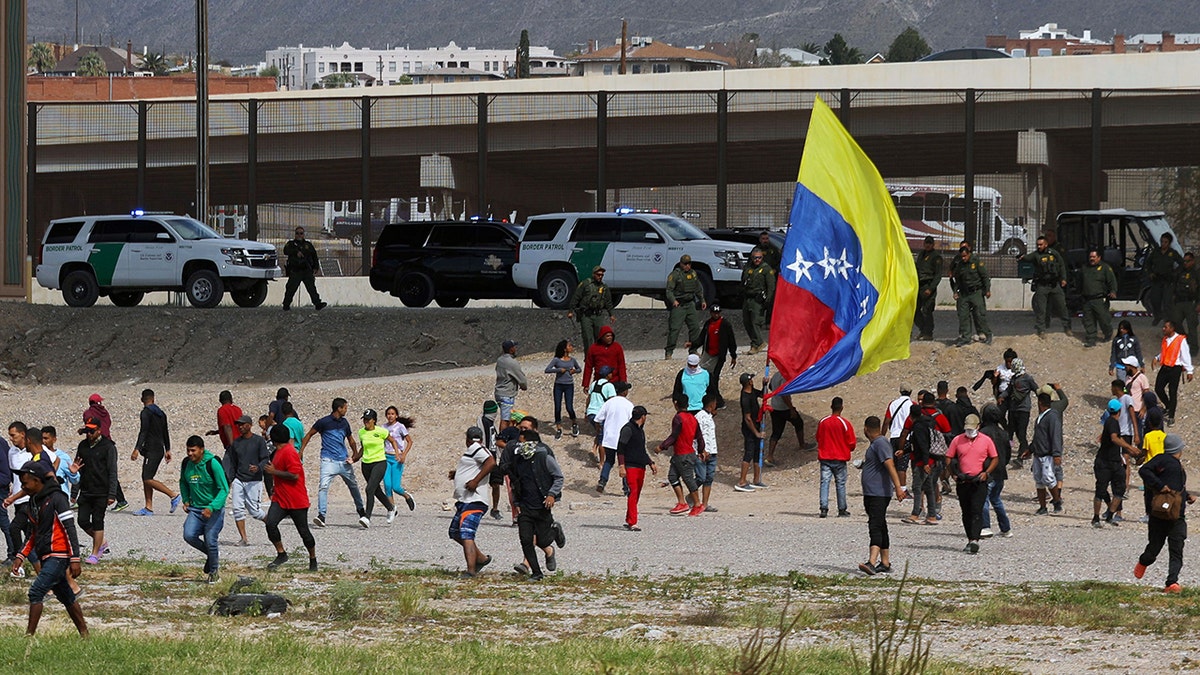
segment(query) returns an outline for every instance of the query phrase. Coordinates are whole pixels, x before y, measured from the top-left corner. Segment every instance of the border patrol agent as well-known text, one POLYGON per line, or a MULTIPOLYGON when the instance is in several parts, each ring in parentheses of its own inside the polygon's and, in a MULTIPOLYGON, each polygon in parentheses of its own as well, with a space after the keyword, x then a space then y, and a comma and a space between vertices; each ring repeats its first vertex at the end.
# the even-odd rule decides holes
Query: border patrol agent
POLYGON ((923 250, 916 258, 915 262, 919 284, 914 322, 918 330, 918 340, 932 340, 934 327, 934 313, 938 287, 944 268, 942 256, 934 249, 935 239, 931 236, 925 236, 923 250))
POLYGON ((742 272, 743 300, 743 322, 751 344, 749 354, 761 352, 767 331, 767 312, 772 303, 775 290, 775 273, 772 267, 764 261, 767 252, 757 248, 751 252, 750 261, 742 272))
POLYGON ((315 284, 315 272, 320 271, 320 262, 318 254, 312 244, 304 238, 304 228, 296 227, 294 234, 294 239, 285 244, 283 252, 288 258, 286 265, 288 280, 286 284, 283 306, 284 311, 289 310, 294 296, 299 287, 303 283, 316 310, 320 310, 328 305, 320 299, 315 284))
POLYGON ((1193 253, 1189 251, 1183 257, 1183 268, 1179 271, 1174 290, 1174 310, 1172 320, 1178 330, 1187 336, 1190 351, 1194 356, 1200 346, 1200 342, 1197 338, 1196 333, 1198 326, 1197 308, 1200 303, 1200 273, 1195 266, 1195 258, 1193 253))
POLYGON ((589 347, 597 340, 601 327, 616 322, 613 313, 614 307, 610 289, 602 282, 606 269, 597 265, 593 268, 591 277, 578 284, 571 300, 568 318, 577 318, 580 324, 582 344, 589 347), (607 316, 608 324, 604 323, 607 316))
POLYGON ((1042 337, 1049 327, 1050 319, 1056 315, 1062 319, 1064 332, 1071 335, 1071 318, 1067 311, 1064 288, 1066 284, 1066 269, 1065 260, 1059 252, 1050 248, 1047 238, 1045 235, 1037 237, 1037 250, 1022 257, 1021 262, 1032 263, 1034 267, 1034 276, 1031 283, 1034 293, 1032 301, 1035 329, 1038 337, 1042 337))
POLYGON ((985 344, 991 344, 993 336, 987 320, 986 298, 990 298, 990 277, 983 262, 973 255, 970 244, 964 241, 960 247, 958 256, 953 260, 951 268, 951 285, 956 302, 959 325, 959 337, 954 346, 963 346, 971 342, 976 332, 983 335, 985 344))
POLYGON ((1175 282, 1184 261, 1172 247, 1174 236, 1170 233, 1164 233, 1160 238, 1160 247, 1149 252, 1143 266, 1151 283, 1147 299, 1154 317, 1152 322, 1155 326, 1165 319, 1169 319, 1173 305, 1173 291, 1175 282))
POLYGON ((1083 321, 1085 333, 1084 342, 1086 347, 1096 346, 1097 327, 1103 340, 1108 341, 1112 337, 1111 314, 1109 308, 1109 301, 1116 298, 1117 282, 1112 268, 1102 260, 1098 249, 1094 248, 1088 250, 1088 264, 1079 271, 1079 286, 1083 301, 1083 321))
POLYGON ((690 351, 693 344, 698 343, 700 326, 698 321, 697 306, 701 309, 707 308, 699 275, 691 268, 692 258, 685 253, 680 259, 678 266, 669 273, 666 284, 665 295, 669 311, 669 321, 667 339, 665 347, 665 359, 671 359, 680 328, 686 323, 688 329, 686 348, 690 351))

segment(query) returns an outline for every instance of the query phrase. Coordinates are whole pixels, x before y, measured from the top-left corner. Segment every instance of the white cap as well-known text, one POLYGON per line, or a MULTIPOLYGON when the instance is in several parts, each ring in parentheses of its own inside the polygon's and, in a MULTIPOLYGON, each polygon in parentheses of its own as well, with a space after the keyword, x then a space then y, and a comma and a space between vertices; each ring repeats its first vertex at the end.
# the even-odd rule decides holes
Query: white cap
POLYGON ((1127 366, 1136 368, 1140 368, 1140 364, 1136 356, 1130 355, 1122 358, 1122 364, 1127 366))

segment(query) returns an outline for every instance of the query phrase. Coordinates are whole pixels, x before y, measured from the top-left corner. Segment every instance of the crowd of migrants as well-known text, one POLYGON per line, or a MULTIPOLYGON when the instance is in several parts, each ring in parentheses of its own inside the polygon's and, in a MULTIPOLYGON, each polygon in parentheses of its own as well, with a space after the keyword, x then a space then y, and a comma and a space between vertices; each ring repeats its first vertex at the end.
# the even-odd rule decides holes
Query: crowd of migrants
MULTIPOLYGON (((1001 364, 985 373, 970 389, 943 381, 914 395, 909 386, 862 425, 869 445, 863 458, 851 461, 858 435, 836 395, 808 443, 801 414, 790 395, 771 395, 786 384, 778 370, 768 379, 740 373, 737 424, 743 443, 735 492, 767 490, 761 470, 776 467, 776 449, 790 426, 802 454, 815 448, 820 467, 819 517, 830 516, 830 485, 834 486, 836 517, 851 516, 846 487, 850 466, 859 470, 869 537, 868 559, 857 568, 867 576, 891 572, 887 511, 892 499, 913 502, 905 525, 936 526, 943 520, 943 497, 956 494, 969 555, 978 553, 982 539, 1014 536, 1003 498, 1005 483, 1028 465, 1037 494, 1037 517, 1064 512, 1063 420, 1068 394, 1056 383, 1039 385, 1015 350, 1006 349, 1001 364)), ((257 418, 243 413, 228 390, 220 392, 215 429, 187 437, 177 480, 158 480, 159 470, 173 459, 167 416, 150 388, 142 392, 139 430, 130 457, 140 462, 144 504, 133 516, 154 516, 156 492, 169 499, 169 513, 184 510, 183 539, 204 556, 203 578, 210 583, 219 579, 219 543, 227 508, 234 520, 240 546, 248 546, 247 518, 262 522, 277 555, 266 567, 275 570, 289 561, 278 524, 290 519, 308 553, 308 570, 317 570, 316 540, 309 527, 326 528, 329 486, 339 477, 350 491, 361 528, 370 528, 378 502, 392 524, 401 498, 412 511, 417 503, 402 483, 416 421, 388 405, 382 424, 375 409, 365 409, 357 432, 347 419, 349 403, 340 397, 306 431, 285 387, 257 418), (314 437, 319 437, 317 513, 311 518, 303 458, 314 437), (353 467, 357 463, 365 486, 366 500, 353 467), (204 439, 216 436, 222 457, 204 439)), ((669 318, 666 358, 671 358, 682 328, 687 355, 671 390, 675 410, 669 436, 655 444, 643 432, 649 411, 636 403, 601 266, 578 287, 571 306, 587 348, 580 365, 572 340, 562 340, 543 372, 553 379, 553 440, 590 434, 599 494, 606 492, 615 466, 626 503, 624 530, 640 532, 638 508, 647 473, 659 477, 658 455, 669 456, 664 481, 677 496, 669 515, 695 517, 718 510, 711 502, 718 453, 715 415, 727 407, 718 381, 726 363, 737 367, 737 340, 719 305, 709 304, 686 255, 667 281, 669 318), (575 406, 575 378, 580 378, 586 404, 581 421, 575 406), (701 325, 695 314, 706 309, 710 317, 701 325)), ((118 453, 102 395, 90 395, 73 452, 61 447, 56 428, 11 422, 0 460, 0 483, 13 486, 0 517, 12 577, 24 577, 32 568, 28 633, 35 633, 47 592, 55 593, 82 635, 88 631, 78 600, 81 563, 97 566, 110 551, 104 524, 106 513, 130 508, 118 479, 118 453), (75 522, 92 542, 85 558, 75 522)), ((1111 340, 1111 394, 1097 426, 1092 526, 1119 527, 1136 466, 1146 507, 1130 519, 1147 523, 1148 542, 1133 571, 1140 580, 1166 544, 1170 558, 1163 590, 1178 593, 1186 529, 1183 504, 1193 502, 1180 459, 1185 442, 1165 429, 1174 423, 1180 379, 1192 379, 1194 346, 1178 329, 1178 317, 1163 318, 1161 348, 1148 365, 1157 371, 1155 387, 1149 386, 1141 343, 1126 319, 1112 336, 1107 309, 1093 313, 1089 336, 1111 340)), ((512 569, 533 582, 558 569, 556 557, 567 537, 552 511, 562 496, 564 475, 535 418, 516 405, 530 381, 516 357, 518 342, 505 340, 495 366, 496 389, 483 399, 478 422, 465 430, 462 453, 450 472, 456 503, 447 534, 464 551, 464 577, 474 577, 493 561, 475 541, 482 518, 511 517, 524 557, 512 569)), ((780 255, 764 232, 743 274, 743 312, 752 354, 764 350, 780 255)), ((929 338, 941 260, 928 244, 916 262, 921 285, 916 310, 917 339, 929 338)), ((969 305, 987 294, 987 273, 964 246, 957 266, 956 294, 969 305)), ((959 337, 991 342, 985 316, 959 337)), ((971 308, 960 303, 960 320, 974 321, 971 308)), ((1037 256, 1053 251, 1042 237, 1037 256)))

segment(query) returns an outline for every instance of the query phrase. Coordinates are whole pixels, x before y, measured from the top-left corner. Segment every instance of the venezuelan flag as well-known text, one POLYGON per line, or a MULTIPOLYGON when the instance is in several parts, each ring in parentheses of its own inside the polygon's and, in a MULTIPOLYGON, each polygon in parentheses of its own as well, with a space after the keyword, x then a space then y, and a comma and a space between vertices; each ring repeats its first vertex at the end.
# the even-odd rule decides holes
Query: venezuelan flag
POLYGON ((886 361, 907 359, 918 284, 910 248, 890 196, 877 169, 824 102, 817 98, 810 118, 776 290, 768 354, 787 382, 779 393, 800 393, 828 388, 857 375, 874 371, 886 361))

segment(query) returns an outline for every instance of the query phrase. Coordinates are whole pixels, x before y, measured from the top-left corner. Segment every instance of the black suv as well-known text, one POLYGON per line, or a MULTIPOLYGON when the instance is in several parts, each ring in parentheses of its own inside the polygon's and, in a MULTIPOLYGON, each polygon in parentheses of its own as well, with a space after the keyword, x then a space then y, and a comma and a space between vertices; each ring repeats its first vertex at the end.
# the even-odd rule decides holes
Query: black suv
POLYGON ((464 307, 470 299, 530 298, 529 291, 517 287, 512 281, 511 269, 515 259, 521 228, 507 223, 478 220, 474 221, 432 221, 389 224, 383 230, 374 248, 374 257, 369 277, 372 288, 399 298, 408 307, 424 307, 435 301, 441 307, 464 307))

